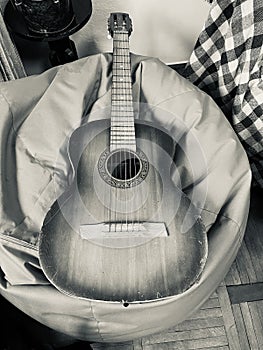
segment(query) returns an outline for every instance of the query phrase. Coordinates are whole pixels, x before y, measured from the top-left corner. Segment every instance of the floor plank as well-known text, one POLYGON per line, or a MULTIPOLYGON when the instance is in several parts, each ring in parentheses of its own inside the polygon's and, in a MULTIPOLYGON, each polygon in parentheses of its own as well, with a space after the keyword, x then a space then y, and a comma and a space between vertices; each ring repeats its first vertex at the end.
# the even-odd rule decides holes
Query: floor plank
POLYGON ((225 279, 225 284, 228 285, 237 285, 241 284, 241 281, 237 267, 237 265, 236 260, 235 260, 230 269, 225 279))
POLYGON ((263 192, 252 190, 251 205, 247 226, 243 242, 235 260, 230 269, 225 279, 226 285, 234 285, 263 282, 263 234, 262 236, 263 228, 262 196, 263 192))
POLYGON ((216 317, 208 319, 201 319, 203 318, 193 320, 191 319, 188 320, 183 322, 175 327, 174 331, 180 331, 190 329, 200 329, 210 327, 215 327, 222 326, 224 325, 224 321, 222 316, 220 317, 216 317))
POLYGON ((223 325, 219 327, 214 327, 206 328, 195 330, 189 330, 173 332, 172 333, 168 332, 160 334, 150 336, 145 338, 142 344, 144 345, 158 343, 173 342, 177 341, 190 340, 197 340, 210 338, 217 337, 225 337, 226 335, 225 329, 223 325))
POLYGON ((236 326, 237 328, 238 336, 241 350, 249 350, 250 348, 247 335, 246 328, 244 322, 243 317, 239 303, 234 305, 232 305, 232 308, 236 326))
POLYGON ((242 314, 244 321, 245 326, 249 344, 250 345, 250 349, 256 350, 260 350, 257 340, 257 339, 254 327, 253 328, 253 323, 251 315, 249 308, 248 303, 241 303, 240 306, 242 314))
POLYGON ((228 294, 232 304, 238 304, 244 302, 250 302, 254 301, 263 300, 263 283, 259 281, 259 283, 236 285, 227 287, 228 294))
POLYGON ((253 326, 255 333, 258 345, 260 349, 263 349, 263 302, 262 300, 257 302, 252 302, 248 303, 252 320, 253 326))
POLYGON ((193 340, 188 340, 176 342, 163 343, 153 344, 143 346, 143 350, 153 350, 174 349, 178 350, 193 349, 199 349, 203 350, 208 348, 223 347, 227 346, 228 344, 227 340, 225 336, 220 336, 222 337, 216 337, 203 339, 197 340, 199 341, 193 340))
POLYGON ((225 329, 227 336, 230 350, 239 350, 241 349, 237 330, 233 313, 227 289, 225 286, 219 286, 217 290, 220 304, 223 316, 225 329))

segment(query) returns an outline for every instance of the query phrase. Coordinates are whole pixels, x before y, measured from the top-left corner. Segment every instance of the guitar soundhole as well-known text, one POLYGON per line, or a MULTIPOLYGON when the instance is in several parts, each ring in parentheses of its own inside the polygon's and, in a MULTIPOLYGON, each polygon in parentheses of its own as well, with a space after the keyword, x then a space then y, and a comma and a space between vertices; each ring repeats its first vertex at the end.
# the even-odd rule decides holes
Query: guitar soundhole
POLYGON ((111 153, 107 161, 107 165, 106 165, 109 175, 113 177, 114 179, 123 181, 132 179, 136 177, 139 173, 141 168, 141 162, 138 156, 134 153, 130 151, 122 150, 111 153))
POLYGON ((135 186, 142 182, 146 177, 148 173, 149 168, 149 164, 145 154, 141 150, 137 150, 136 153, 130 150, 119 150, 112 152, 105 150, 101 155, 99 159, 98 165, 98 169, 101 176, 107 183, 114 187, 126 188, 135 186))

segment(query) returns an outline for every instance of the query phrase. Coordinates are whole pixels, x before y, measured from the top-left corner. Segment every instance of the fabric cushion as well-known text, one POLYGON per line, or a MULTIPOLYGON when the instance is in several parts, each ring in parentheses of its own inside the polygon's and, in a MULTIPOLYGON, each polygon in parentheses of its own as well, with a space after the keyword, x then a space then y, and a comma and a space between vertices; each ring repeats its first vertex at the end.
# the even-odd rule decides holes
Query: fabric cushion
POLYGON ((24 312, 47 326, 76 338, 98 342, 115 342, 129 340, 166 329, 186 319, 206 300, 224 278, 236 255, 243 237, 247 220, 251 177, 249 164, 245 153, 235 133, 221 111, 210 97, 157 59, 132 55, 133 94, 136 105, 143 112, 139 118, 153 122, 173 134, 180 146, 175 158, 177 168, 171 178, 191 199, 200 211, 207 231, 209 242, 208 259, 203 273, 198 283, 180 295, 141 304, 131 303, 126 309, 121 303, 95 301, 75 298, 61 293, 47 280, 40 267, 37 247, 38 235, 50 206, 66 189, 72 179, 71 165, 67 155, 67 140, 75 129, 86 119, 90 121, 109 117, 104 113, 110 105, 111 91, 110 87, 112 55, 100 53, 60 67, 53 68, 42 74, 0 84, 1 132, 2 164, 0 209, 1 215, 0 254, 1 276, 0 291, 4 297, 24 312))

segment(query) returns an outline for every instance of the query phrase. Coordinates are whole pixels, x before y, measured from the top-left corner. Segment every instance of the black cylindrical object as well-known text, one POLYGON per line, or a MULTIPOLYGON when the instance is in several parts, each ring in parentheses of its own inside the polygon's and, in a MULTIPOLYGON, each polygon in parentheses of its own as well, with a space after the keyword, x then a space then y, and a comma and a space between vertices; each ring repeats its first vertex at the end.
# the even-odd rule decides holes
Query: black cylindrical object
POLYGON ((15 5, 20 11, 29 30, 35 33, 43 34, 58 33, 65 30, 73 23, 74 19, 74 13, 72 7, 71 0, 15 0, 15 5))

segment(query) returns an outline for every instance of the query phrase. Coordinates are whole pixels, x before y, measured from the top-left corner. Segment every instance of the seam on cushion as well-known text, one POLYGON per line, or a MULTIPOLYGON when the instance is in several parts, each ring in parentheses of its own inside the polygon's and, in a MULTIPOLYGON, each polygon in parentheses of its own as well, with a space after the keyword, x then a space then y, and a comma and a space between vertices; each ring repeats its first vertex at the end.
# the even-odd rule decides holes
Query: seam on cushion
MULTIPOLYGON (((237 226, 238 232, 241 232, 241 226, 234 220, 226 215, 222 214, 216 213, 213 211, 209 210, 205 208, 197 207, 199 209, 213 214, 216 215, 216 220, 220 219, 221 218, 228 220, 232 222, 237 226)), ((238 240, 241 241, 240 234, 238 240)), ((215 223, 214 223, 209 227, 211 228, 215 223)))
MULTIPOLYGON (((17 238, 11 235, 3 234, 5 233, 0 232, 0 243, 2 240, 3 244, 3 245, 14 246, 18 246, 22 247, 28 251, 33 251, 34 253, 38 253, 38 246, 22 239, 17 238)), ((37 257, 38 259, 38 256, 37 257)))
POLYGON ((191 90, 184 91, 177 94, 173 95, 166 99, 161 101, 154 105, 152 106, 157 107, 168 101, 173 99, 179 96, 190 93, 196 92, 196 90, 195 89, 191 89, 191 90))
MULTIPOLYGON (((8 105, 11 115, 12 121, 12 128, 15 134, 16 136, 17 134, 17 130, 14 125, 15 125, 14 118, 14 116, 11 104, 7 97, 5 95, 1 90, 0 92, 1 96, 2 96, 8 105)), ((43 95, 46 91, 46 90, 50 88, 50 86, 53 82, 56 76, 55 74, 52 78, 52 80, 48 85, 46 89, 44 90, 43 95)), ((57 70, 57 71, 58 72, 60 69, 57 70)), ((35 106, 34 107, 35 109, 35 106)))
POLYGON ((100 323, 97 318, 96 319, 94 308, 92 300, 90 303, 91 310, 93 317, 96 322, 97 328, 96 326, 98 333, 98 334, 100 337, 103 342, 104 340, 104 339, 100 331, 99 323, 100 323))
POLYGON ((10 112, 12 121, 11 124, 12 124, 12 128, 15 134, 16 134, 16 132, 14 128, 14 117, 10 102, 8 100, 4 94, 0 91, 0 94, 1 96, 7 104, 9 112, 10 112))

